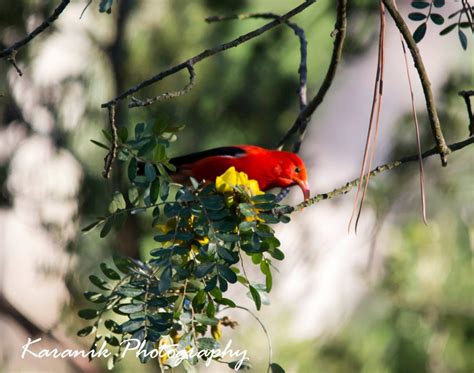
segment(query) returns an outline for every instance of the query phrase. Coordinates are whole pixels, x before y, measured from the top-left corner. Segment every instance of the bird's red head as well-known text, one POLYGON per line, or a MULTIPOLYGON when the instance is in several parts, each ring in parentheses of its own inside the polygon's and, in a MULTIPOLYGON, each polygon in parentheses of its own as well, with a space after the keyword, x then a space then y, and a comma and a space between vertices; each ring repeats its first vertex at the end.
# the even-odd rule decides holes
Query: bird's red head
POLYGON ((278 151, 281 155, 280 159, 281 172, 279 180, 282 185, 279 186, 285 186, 297 185, 301 188, 305 200, 310 197, 310 191, 307 177, 307 173, 305 165, 300 157, 294 153, 282 151, 278 151))

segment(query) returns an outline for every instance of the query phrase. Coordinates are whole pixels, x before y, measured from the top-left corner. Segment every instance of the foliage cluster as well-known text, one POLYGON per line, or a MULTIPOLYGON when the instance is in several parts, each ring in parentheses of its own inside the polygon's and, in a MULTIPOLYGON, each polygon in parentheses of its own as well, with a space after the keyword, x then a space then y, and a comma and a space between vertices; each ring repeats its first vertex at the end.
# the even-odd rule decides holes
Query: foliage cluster
MULTIPOLYGON (((172 186, 168 172, 176 170, 167 157, 166 150, 182 127, 165 125, 160 123, 140 123, 135 126, 133 139, 123 128, 119 133, 118 158, 120 165, 127 168, 130 187, 125 194, 116 192, 109 206, 109 214, 99 219, 84 229, 86 232, 101 226, 100 236, 105 237, 114 226, 119 230, 128 214, 151 213, 155 246, 149 252, 151 259, 146 261, 120 257, 113 258, 116 269, 105 263, 99 264, 103 277, 91 275, 89 280, 98 290, 85 292, 85 298, 99 307, 79 310, 79 316, 94 323, 79 330, 78 336, 94 335, 92 350, 96 350, 102 338, 116 352, 109 362, 109 367, 119 360, 126 339, 139 340, 143 346, 142 363, 149 361, 151 351, 171 338, 182 349, 209 350, 218 348, 223 323, 217 316, 224 309, 238 306, 233 300, 224 296, 230 284, 239 283, 245 286, 258 311, 268 300, 267 294, 271 291, 273 261, 285 259, 271 225, 291 220, 282 212, 286 208, 275 201, 276 196, 261 192, 256 181, 247 179, 245 174, 238 173, 232 168, 214 182, 199 183, 191 178, 191 186, 172 186), (253 264, 258 265, 266 280, 263 284, 251 281, 246 275, 243 255, 250 257, 253 264), (115 322, 113 314, 123 318, 123 322, 115 322), (103 337, 99 331, 103 325, 107 331, 103 337)), ((198 359, 193 358, 185 364, 197 365, 198 359)), ((94 140, 95 145, 108 149, 107 145, 94 140)), ((111 141, 111 134, 104 132, 105 137, 111 141)), ((161 362, 167 366, 167 359, 161 362)))

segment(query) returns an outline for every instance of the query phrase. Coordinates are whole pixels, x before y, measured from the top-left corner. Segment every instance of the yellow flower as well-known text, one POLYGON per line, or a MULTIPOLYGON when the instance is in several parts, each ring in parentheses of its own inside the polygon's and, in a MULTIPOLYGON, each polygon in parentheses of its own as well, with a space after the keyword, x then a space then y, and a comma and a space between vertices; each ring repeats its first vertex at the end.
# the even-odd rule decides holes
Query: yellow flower
POLYGON ((222 335, 222 328, 220 320, 219 323, 217 325, 213 325, 211 328, 211 334, 213 338, 217 341, 221 339, 222 335))
POLYGON ((216 190, 221 193, 226 193, 233 192, 236 188, 241 187, 245 192, 251 196, 259 195, 264 193, 260 189, 257 181, 250 179, 249 181, 248 175, 243 172, 236 171, 235 167, 230 167, 225 173, 217 177, 215 182, 216 186, 216 190))
POLYGON ((170 337, 162 337, 159 341, 158 346, 160 354, 159 355, 159 359, 161 364, 163 364, 169 359, 169 355, 168 355, 166 346, 174 344, 173 343, 173 339, 170 337))

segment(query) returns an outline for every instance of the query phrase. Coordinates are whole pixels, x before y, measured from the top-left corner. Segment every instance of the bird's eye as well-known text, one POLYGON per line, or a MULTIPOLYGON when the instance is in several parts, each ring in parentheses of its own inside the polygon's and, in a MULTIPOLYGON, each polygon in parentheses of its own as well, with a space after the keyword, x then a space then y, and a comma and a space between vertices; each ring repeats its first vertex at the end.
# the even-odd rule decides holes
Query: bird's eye
POLYGON ((296 173, 300 173, 301 171, 302 170, 298 167, 296 167, 295 170, 296 173))

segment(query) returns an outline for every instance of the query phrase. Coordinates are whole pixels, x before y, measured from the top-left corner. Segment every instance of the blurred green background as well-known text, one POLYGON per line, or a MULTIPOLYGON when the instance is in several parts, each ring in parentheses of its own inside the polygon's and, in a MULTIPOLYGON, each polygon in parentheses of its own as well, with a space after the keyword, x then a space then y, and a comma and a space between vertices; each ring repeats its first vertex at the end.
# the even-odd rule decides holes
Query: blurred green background
MULTIPOLYGON (((97 0, 78 18, 86 3, 73 1, 57 23, 48 31, 19 52, 17 59, 26 76, 19 78, 5 59, 0 61, 0 198, 0 246, 5 263, 0 269, 2 294, 28 318, 44 329, 62 334, 62 340, 85 347, 89 344, 74 337, 80 323, 75 312, 86 304, 81 294, 90 287, 86 278, 97 270, 97 264, 115 252, 143 258, 149 250, 152 234, 145 216, 129 218, 122 230, 100 240, 97 232, 82 236, 78 229, 106 210, 113 191, 127 187, 119 169, 108 182, 101 177, 104 152, 90 143, 90 139, 102 140, 100 131, 106 124, 106 114, 99 105, 135 84, 214 45, 225 42, 265 23, 261 19, 207 24, 203 19, 209 15, 269 11, 282 14, 299 3, 295 1, 243 0, 228 2, 213 0, 136 1, 121 0, 114 4, 110 15, 99 13, 97 0), (59 249, 55 253, 39 254, 39 261, 27 251, 35 245, 22 247, 23 221, 29 221, 59 249), (35 296, 33 271, 38 271, 46 289, 52 289, 47 281, 64 283, 64 291, 49 298, 35 296), (45 146, 21 151, 23 145, 34 139, 47 142, 45 146), (63 261, 43 264, 44 258, 65 256, 63 261), (11 261, 11 252, 23 253, 20 261, 11 261), (71 158, 57 164, 53 161, 66 153, 71 158), (46 323, 41 315, 58 310, 46 323), (22 263, 33 262, 24 266, 32 279, 21 272, 22 263), (53 188, 66 185, 60 192, 53 188)), ((472 149, 468 148, 451 155, 449 167, 442 170, 436 157, 425 162, 430 225, 426 226, 420 220, 417 164, 410 165, 372 179, 366 208, 373 212, 368 250, 375 250, 374 260, 358 269, 366 287, 356 306, 337 325, 312 336, 293 333, 294 322, 305 325, 303 303, 288 305, 281 294, 261 317, 273 336, 275 360, 290 372, 472 372, 474 368, 474 288, 473 273, 474 161, 472 149)), ((186 129, 169 151, 173 155, 229 144, 255 144, 272 148, 296 118, 299 52, 297 40, 290 29, 279 27, 254 40, 196 65, 197 82, 188 95, 142 108, 128 110, 124 104, 118 108, 118 125, 131 128, 136 122, 153 120, 186 124, 186 129)), ((464 53, 454 38, 443 53, 456 55, 450 67, 443 66, 443 83, 437 91, 437 102, 447 138, 452 142, 467 137, 467 116, 464 103, 457 95, 458 90, 472 88, 472 43, 464 53)), ((313 95, 324 76, 331 53, 335 2, 321 0, 293 20, 306 30, 309 45, 308 62, 308 95, 313 95)), ((348 34, 341 71, 363 60, 377 40, 377 7, 374 1, 350 1, 348 34)), ((29 332, 2 307, 0 328, 11 337, 1 343, 0 366, 3 371, 75 371, 74 363, 21 360, 17 351, 29 332)), ((55 2, 5 0, 0 3, 0 47, 11 44, 53 10, 55 2)), ((265 370, 266 349, 263 334, 258 334, 252 321, 244 318, 234 336, 228 331, 224 336, 247 348, 256 373, 265 370)), ((394 120, 396 128, 384 144, 385 160, 415 152, 410 107, 394 120)), ((137 94, 144 98, 182 87, 188 79, 185 70, 137 94)), ((114 369, 119 372, 158 370, 156 362, 144 366, 131 356, 114 369)), ((330 144, 342 129, 333 129, 333 137, 306 140, 304 156, 321 141, 330 144)), ((320 112, 327 113, 349 110, 343 105, 321 105, 320 112)), ((341 197, 347 205, 340 226, 346 226, 350 213, 351 197, 341 197)), ((283 234, 305 236, 295 221, 293 229, 283 234)), ((425 148, 432 147, 428 129, 422 138, 425 148)), ((367 122, 359 123, 361 145, 364 139, 367 122)), ((433 28, 433 38, 422 43, 438 43, 441 38, 433 28)), ((420 123, 426 124, 422 103, 419 99, 420 123)), ((98 361, 94 369, 106 371, 105 361, 98 361)), ((329 250, 334 243, 329 241, 320 249, 329 250)), ((318 251, 306 254, 318 261, 318 251)), ((305 283, 307 294, 311 298, 311 284, 305 283)), ((212 367, 210 371, 223 371, 223 366, 212 367)), ((372 81, 375 71, 362 79, 372 81)), ((333 311, 345 313, 344 304, 333 311)), ((353 158, 359 160, 363 147, 353 158)), ((323 202, 337 206, 341 201, 323 202)), ((306 158, 312 166, 317 160, 306 158)), ((343 85, 335 82, 336 91, 343 85)))

